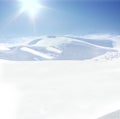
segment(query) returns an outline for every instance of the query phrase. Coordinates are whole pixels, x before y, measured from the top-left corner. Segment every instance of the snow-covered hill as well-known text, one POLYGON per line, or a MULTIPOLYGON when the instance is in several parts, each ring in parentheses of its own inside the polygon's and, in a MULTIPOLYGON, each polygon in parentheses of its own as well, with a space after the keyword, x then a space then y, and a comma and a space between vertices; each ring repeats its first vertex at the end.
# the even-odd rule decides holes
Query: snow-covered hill
POLYGON ((0 45, 0 119, 119 119, 120 110, 120 62, 119 39, 105 38, 101 37, 102 39, 94 37, 89 37, 63 36, 65 37, 57 36, 42 36, 44 37, 29 38, 15 39, 8 42, 1 42, 0 45), (96 60, 107 60, 107 62, 96 62, 96 60), (47 60, 42 62, 34 62, 34 60, 47 60), (76 59, 73 61, 68 61, 67 59, 71 60, 76 59), (16 61, 24 61, 22 62, 14 62, 16 61), (76 60, 83 60, 81 61, 74 61, 76 60), (59 61, 60 58, 63 61, 59 61), (13 62, 9 60, 15 60, 13 62), (48 60, 54 60, 55 61, 50 61, 48 60), (119 110, 115 112, 115 110, 119 110), (32 62, 25 62, 30 61, 32 62))
POLYGON ((109 52, 116 53, 118 52, 118 49, 115 49, 113 40, 109 39, 101 39, 103 40, 97 39, 92 39, 79 37, 71 36, 45 36, 41 37, 31 38, 26 38, 19 40, 21 39, 14 40, 8 43, 0 43, 0 59, 9 60, 20 61, 24 61, 43 60, 85 60, 92 59, 99 56, 103 55, 109 52))
POLYGON ((91 60, 98 61, 105 61, 112 60, 116 60, 120 59, 120 52, 119 51, 117 52, 107 52, 104 54, 94 58, 91 60))

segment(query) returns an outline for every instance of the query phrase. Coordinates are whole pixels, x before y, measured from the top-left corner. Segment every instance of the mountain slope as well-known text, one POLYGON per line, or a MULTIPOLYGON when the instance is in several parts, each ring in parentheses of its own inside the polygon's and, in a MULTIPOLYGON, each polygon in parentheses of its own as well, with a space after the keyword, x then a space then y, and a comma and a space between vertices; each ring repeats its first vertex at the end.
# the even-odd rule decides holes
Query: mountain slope
POLYGON ((112 45, 112 41, 108 40, 96 40, 86 39, 75 37, 67 37, 47 36, 49 37, 45 36, 44 37, 33 39, 28 40, 23 43, 13 44, 6 45, 3 50, 0 50, 0 59, 10 60, 19 61, 23 61, 42 60, 86 60, 94 58, 104 54, 108 52, 116 52, 118 51, 114 49, 112 45))

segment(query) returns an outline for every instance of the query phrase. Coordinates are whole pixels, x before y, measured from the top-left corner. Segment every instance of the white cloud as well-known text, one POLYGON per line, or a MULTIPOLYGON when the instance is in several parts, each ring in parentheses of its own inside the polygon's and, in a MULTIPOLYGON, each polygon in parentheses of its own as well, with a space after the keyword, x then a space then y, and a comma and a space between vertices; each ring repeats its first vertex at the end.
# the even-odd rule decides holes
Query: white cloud
POLYGON ((111 40, 113 43, 113 47, 118 50, 120 50, 120 35, 104 34, 87 34, 89 35, 85 35, 79 36, 82 38, 94 40, 111 40))
POLYGON ((0 44, 0 51, 5 51, 9 50, 9 48, 3 44, 0 44))
POLYGON ((83 35, 80 37, 84 38, 91 39, 95 40, 93 39, 98 40, 104 40, 113 39, 114 35, 106 34, 89 34, 87 35, 83 35))

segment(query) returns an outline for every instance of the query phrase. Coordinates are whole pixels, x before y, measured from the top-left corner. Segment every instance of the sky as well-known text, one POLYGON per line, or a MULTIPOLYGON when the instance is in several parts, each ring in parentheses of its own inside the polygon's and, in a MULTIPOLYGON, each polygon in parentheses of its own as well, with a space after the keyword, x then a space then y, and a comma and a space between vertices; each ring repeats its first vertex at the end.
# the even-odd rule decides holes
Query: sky
POLYGON ((0 0, 0 37, 4 38, 7 37, 23 37, 30 36, 51 35, 65 35, 72 34, 76 35, 87 34, 95 34, 99 33, 104 34, 119 34, 120 32, 120 0, 39 0, 38 2, 44 6, 44 8, 41 8, 38 13, 36 19, 35 18, 33 22, 27 13, 24 13, 20 15, 17 15, 21 8, 20 2, 17 1, 19 0, 0 0))

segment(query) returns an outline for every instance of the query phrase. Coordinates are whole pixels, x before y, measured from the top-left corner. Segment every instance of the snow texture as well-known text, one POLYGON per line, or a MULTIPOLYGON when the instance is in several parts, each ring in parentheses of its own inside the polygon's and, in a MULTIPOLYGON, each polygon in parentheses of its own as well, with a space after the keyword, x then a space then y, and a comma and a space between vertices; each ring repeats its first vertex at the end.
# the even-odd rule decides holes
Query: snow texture
MULTIPOLYGON (((97 119, 102 116, 114 111, 120 109, 120 61, 116 60, 104 62, 96 62, 92 60, 90 61, 56 61, 50 62, 52 61, 34 62, 20 62, 2 61, 1 59, 1 66, 0 89, 0 96, 1 94, 0 103, 0 118, 3 119, 97 119)), ((118 118, 113 118, 111 115, 109 119, 120 119, 118 118)), ((108 118, 106 117, 102 119, 108 119, 108 118)))
POLYGON ((120 44, 119 40, 120 36, 103 35, 99 36, 95 35, 81 36, 74 36, 46 36, 16 39, 8 40, 9 42, 5 41, 0 43, 0 119, 120 119, 120 54, 120 44), (21 61, 23 62, 16 62, 21 61))
MULTIPOLYGON (((102 56, 112 52, 112 53, 117 54, 119 51, 119 47, 118 49, 119 44, 118 40, 114 40, 110 38, 106 39, 98 39, 95 37, 96 39, 87 38, 75 36, 40 36, 42 37, 28 38, 14 39, 9 43, 0 43, 0 59, 18 61, 26 61, 53 60, 89 60, 95 58, 99 56, 102 56)), ((115 57, 111 58, 114 59, 114 58, 115 57)))

